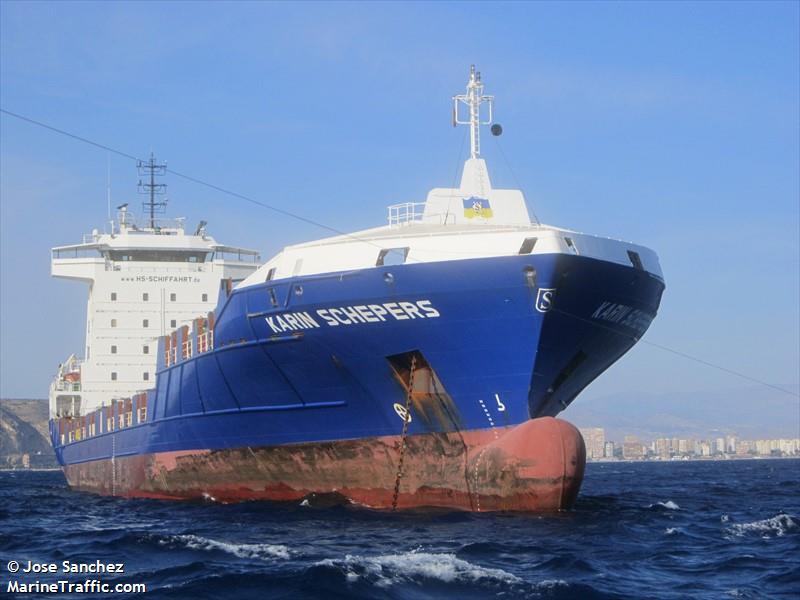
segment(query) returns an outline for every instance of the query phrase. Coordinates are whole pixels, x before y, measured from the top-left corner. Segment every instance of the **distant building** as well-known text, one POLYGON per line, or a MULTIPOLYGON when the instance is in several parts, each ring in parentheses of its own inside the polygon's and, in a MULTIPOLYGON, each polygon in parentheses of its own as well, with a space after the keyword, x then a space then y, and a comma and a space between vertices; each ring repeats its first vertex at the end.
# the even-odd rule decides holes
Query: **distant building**
POLYGON ((602 456, 599 452, 598 435, 603 429, 587 429, 582 431, 587 445, 587 455, 593 458, 623 458, 629 460, 671 460, 694 457, 707 458, 744 458, 752 456, 767 457, 800 457, 800 438, 746 440, 732 434, 708 440, 671 438, 664 437, 643 443, 635 436, 629 435, 624 437, 624 443, 604 442, 602 456))
POLYGON ((605 433, 603 428, 582 428, 580 431, 585 441, 587 453, 587 458, 596 459, 604 458, 605 454, 605 433))
POLYGON ((671 455, 671 441, 666 438, 660 438, 655 440, 655 446, 654 451, 656 455, 663 459, 669 459, 671 455))
POLYGON ((604 454, 605 458, 614 458, 615 454, 615 447, 614 442, 610 441, 606 441, 604 445, 604 454))
POLYGON ((645 449, 636 436, 625 436, 623 446, 623 458, 630 460, 635 460, 642 459, 645 454, 645 449))

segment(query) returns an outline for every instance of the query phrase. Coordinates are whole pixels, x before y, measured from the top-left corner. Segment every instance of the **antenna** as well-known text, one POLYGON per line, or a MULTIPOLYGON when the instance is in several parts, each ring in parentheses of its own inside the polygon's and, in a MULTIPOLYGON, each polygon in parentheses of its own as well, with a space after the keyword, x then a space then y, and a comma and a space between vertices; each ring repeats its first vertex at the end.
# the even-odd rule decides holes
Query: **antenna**
POLYGON ((111 219, 111 182, 110 155, 107 151, 107 213, 107 217, 110 222, 111 219))
POLYGON ((151 230, 156 228, 155 221, 155 214, 164 214, 166 210, 167 200, 166 198, 156 201, 156 196, 166 194, 166 184, 155 183, 155 177, 165 175, 167 166, 166 163, 157 163, 152 151, 150 157, 147 161, 137 161, 137 168, 140 176, 142 175, 149 176, 149 182, 145 182, 139 181, 138 188, 140 193, 149 195, 149 200, 143 203, 144 212, 149 212, 149 219, 148 226, 151 230))
POLYGON ((466 87, 466 94, 453 96, 453 126, 464 124, 470 126, 471 149, 471 159, 480 158, 480 125, 488 125, 492 123, 493 104, 494 96, 484 95, 480 72, 476 71, 474 64, 470 66, 470 78, 466 87), (465 105, 469 111, 469 120, 461 120, 459 113, 459 104, 465 105), (480 106, 484 103, 488 103, 488 116, 485 120, 481 120, 480 106))

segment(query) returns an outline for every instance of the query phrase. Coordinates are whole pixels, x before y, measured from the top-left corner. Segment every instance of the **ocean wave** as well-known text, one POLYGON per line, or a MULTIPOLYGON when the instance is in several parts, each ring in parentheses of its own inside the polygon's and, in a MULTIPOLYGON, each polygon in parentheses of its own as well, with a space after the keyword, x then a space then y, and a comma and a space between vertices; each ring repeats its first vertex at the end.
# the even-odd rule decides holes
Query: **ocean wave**
POLYGON ((346 555, 344 559, 323 559, 314 565, 338 569, 343 572, 348 582, 354 582, 365 577, 379 587, 387 587, 400 582, 414 579, 437 580, 447 583, 459 582, 474 583, 484 582, 506 584, 517 584, 523 582, 520 578, 499 568, 487 568, 456 557, 454 554, 442 554, 414 551, 403 553, 382 555, 370 557, 354 555, 346 555))
POLYGON ((685 533, 682 527, 669 527, 665 529, 665 534, 668 535, 684 534, 685 533))
POLYGON ((784 513, 781 513, 771 518, 755 521, 747 523, 733 524, 726 528, 727 537, 743 537, 749 535, 760 535, 765 538, 776 537, 781 537, 791 532, 796 533, 799 527, 797 521, 789 515, 784 513))
POLYGON ((735 598, 758 598, 761 596, 759 594, 753 591, 746 589, 735 588, 726 591, 725 594, 728 596, 735 598))
POLYGON ((171 536, 159 543, 163 545, 177 544, 193 550, 220 551, 244 559, 258 559, 262 560, 279 559, 288 559, 292 556, 290 550, 286 545, 258 543, 254 544, 226 542, 189 534, 171 536))
POLYGON ((680 510, 680 506, 676 503, 671 500, 667 500, 666 502, 656 502, 658 503, 648 505, 647 508, 652 509, 656 509, 660 510, 664 509, 669 510, 680 510))

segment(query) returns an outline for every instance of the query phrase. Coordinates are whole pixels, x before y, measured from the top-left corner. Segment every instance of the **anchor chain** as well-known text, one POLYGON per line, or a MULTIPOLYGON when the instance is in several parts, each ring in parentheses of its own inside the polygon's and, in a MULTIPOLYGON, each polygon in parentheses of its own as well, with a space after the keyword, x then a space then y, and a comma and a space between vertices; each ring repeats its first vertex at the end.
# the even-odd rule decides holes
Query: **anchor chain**
POLYGON ((396 511, 399 492, 400 482, 403 472, 404 457, 406 446, 406 438, 408 430, 408 425, 410 421, 410 409, 412 397, 415 371, 416 365, 416 356, 412 354, 409 377, 409 385, 406 399, 404 419, 401 437, 400 455, 396 477, 392 502, 392 511, 396 511))

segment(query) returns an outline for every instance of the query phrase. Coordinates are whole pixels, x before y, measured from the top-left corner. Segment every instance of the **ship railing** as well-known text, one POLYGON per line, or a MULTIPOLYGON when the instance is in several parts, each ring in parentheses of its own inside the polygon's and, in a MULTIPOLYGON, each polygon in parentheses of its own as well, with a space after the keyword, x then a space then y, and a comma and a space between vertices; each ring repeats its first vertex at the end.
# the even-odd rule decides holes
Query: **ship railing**
POLYGON ((199 272, 206 272, 208 269, 207 265, 184 262, 178 263, 169 263, 173 266, 160 267, 156 266, 139 267, 133 266, 127 261, 121 262, 117 262, 106 260, 105 267, 105 271, 121 271, 124 264, 126 272, 149 273, 160 272, 172 274, 176 272, 176 266, 179 266, 179 272, 185 274, 199 272))
POLYGON ((166 366, 170 366, 177 362, 177 347, 169 347, 165 349, 165 360, 166 366))
POLYGON ((213 350, 214 346, 213 328, 214 324, 214 314, 212 310, 207 316, 194 319, 191 326, 185 325, 160 338, 158 352, 163 352, 163 366, 168 368, 180 362, 192 359, 195 354, 201 354, 213 350))
POLYGON ((83 361, 79 360, 73 353, 61 366, 61 372, 74 372, 79 371, 83 361))
POLYGON ((61 392, 67 391, 68 392, 81 392, 81 386, 80 382, 71 382, 59 379, 54 382, 54 390, 61 392))
POLYGON ((241 248, 223 246, 219 246, 214 249, 213 260, 231 261, 235 262, 254 263, 258 263, 260 260, 260 255, 257 251, 241 248))
POLYGON ((399 226, 422 221, 426 202, 408 202, 388 206, 388 221, 390 226, 399 226))
POLYGON ((151 228, 151 220, 147 217, 142 217, 136 218, 130 213, 126 213, 124 221, 119 223, 120 230, 126 230, 127 233, 146 232, 153 232, 165 235, 174 235, 180 230, 184 230, 186 217, 167 218, 153 219, 151 228))
POLYGON ((61 444, 71 443, 99 435, 116 431, 145 423, 147 416, 148 392, 139 392, 131 397, 112 399, 109 405, 103 405, 82 416, 74 416, 70 415, 61 417, 54 424, 61 444))
POLYGON ((204 353, 209 351, 213 349, 214 345, 213 336, 213 331, 207 331, 197 336, 197 343, 198 353, 204 353))

